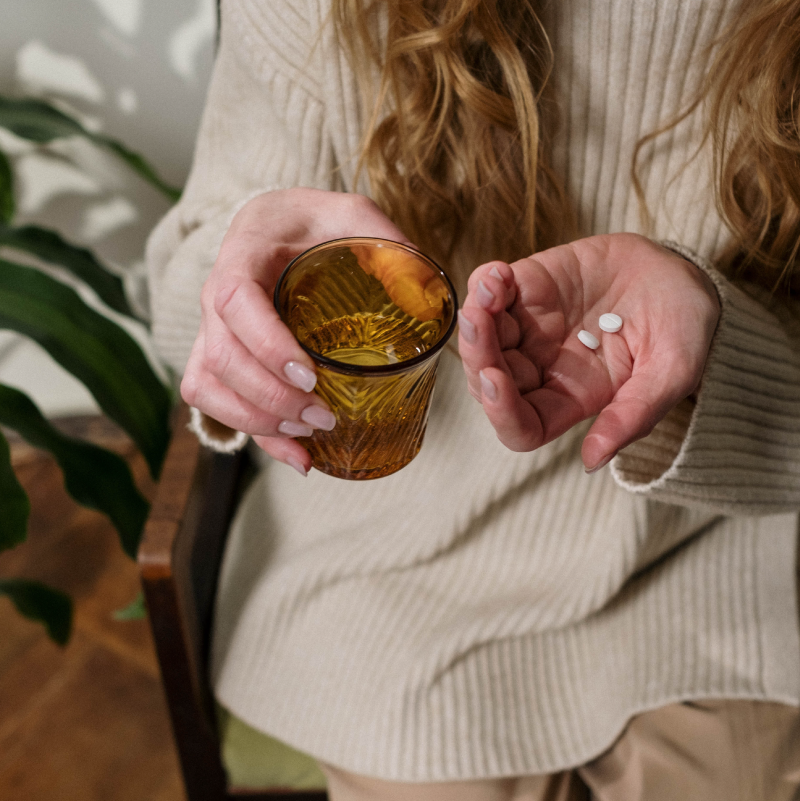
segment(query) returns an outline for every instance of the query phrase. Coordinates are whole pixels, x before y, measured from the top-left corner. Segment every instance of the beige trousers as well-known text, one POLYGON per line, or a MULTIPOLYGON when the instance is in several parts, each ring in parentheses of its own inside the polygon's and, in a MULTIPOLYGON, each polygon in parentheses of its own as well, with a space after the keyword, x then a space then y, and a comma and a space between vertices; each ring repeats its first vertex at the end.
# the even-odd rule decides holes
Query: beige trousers
POLYGON ((782 704, 735 700, 673 704, 635 717, 610 749, 586 765, 556 775, 440 783, 397 783, 354 775, 329 766, 322 766, 328 779, 330 801, 800 801, 800 709, 782 704))

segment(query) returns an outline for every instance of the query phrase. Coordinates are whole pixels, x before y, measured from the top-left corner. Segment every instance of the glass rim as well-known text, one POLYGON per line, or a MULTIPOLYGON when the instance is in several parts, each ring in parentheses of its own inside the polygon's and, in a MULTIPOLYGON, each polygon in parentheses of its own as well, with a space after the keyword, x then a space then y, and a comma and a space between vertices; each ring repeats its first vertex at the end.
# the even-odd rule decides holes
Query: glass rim
POLYGON ((274 306, 282 322, 287 324, 281 311, 280 291, 285 279, 298 261, 310 255, 315 251, 349 243, 384 244, 411 253, 433 267, 446 284, 453 301, 453 309, 452 318, 447 328, 429 349, 407 360, 385 365, 354 365, 336 360, 318 353, 298 340, 298 344, 320 365, 335 372, 352 375, 367 376, 389 375, 402 372, 423 363, 439 352, 450 339, 457 324, 458 298, 454 285, 443 269, 431 258, 413 246, 379 237, 354 236, 325 241, 311 247, 294 257, 282 271, 277 281, 273 295, 274 306))

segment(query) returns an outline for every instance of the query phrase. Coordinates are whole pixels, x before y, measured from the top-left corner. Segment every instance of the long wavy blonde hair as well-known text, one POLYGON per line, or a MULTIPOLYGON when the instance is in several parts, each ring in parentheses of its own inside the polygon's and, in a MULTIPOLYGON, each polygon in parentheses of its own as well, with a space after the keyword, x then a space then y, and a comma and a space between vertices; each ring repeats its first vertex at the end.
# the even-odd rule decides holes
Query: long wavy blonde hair
MULTIPOLYGON (((419 246, 446 263, 460 262, 468 252, 472 266, 485 258, 513 259, 570 239, 576 232, 567 196, 550 166, 548 133, 556 128, 556 108, 551 92, 552 49, 532 0, 333 0, 334 19, 372 114, 364 140, 358 168, 366 172, 375 201, 419 246)), ((718 256, 723 267, 772 288, 798 283, 793 273, 800 244, 800 2, 796 0, 746 0, 737 19, 716 44, 714 62, 692 107, 639 144, 666 131, 703 103, 707 111, 706 136, 712 142, 718 208, 733 233, 730 246, 718 256)))

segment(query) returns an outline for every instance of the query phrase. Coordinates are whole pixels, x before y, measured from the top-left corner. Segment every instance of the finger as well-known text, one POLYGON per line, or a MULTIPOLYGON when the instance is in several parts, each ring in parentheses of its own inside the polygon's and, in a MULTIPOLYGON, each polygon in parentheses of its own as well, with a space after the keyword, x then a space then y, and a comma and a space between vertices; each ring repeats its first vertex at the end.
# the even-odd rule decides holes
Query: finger
POLYGON ((220 382, 212 374, 193 371, 186 373, 181 384, 181 395, 187 403, 229 427, 253 435, 282 436, 310 436, 313 432, 313 427, 302 422, 287 420, 258 408, 220 382))
POLYGON ((600 413, 584 439, 582 450, 582 458, 587 470, 593 471, 605 465, 620 450, 629 444, 648 435, 659 421, 675 406, 693 390, 693 371, 685 370, 685 376, 678 375, 666 365, 664 369, 638 369, 620 388, 613 399, 600 413))
POLYGON ((470 277, 468 284, 468 295, 464 302, 464 307, 477 306, 492 314, 495 314, 511 306, 516 298, 516 287, 511 269, 508 265, 502 262, 491 262, 476 269, 470 277))
POLYGON ((279 314, 261 286, 253 281, 237 281, 224 286, 215 298, 214 311, 238 340, 262 366, 281 379, 306 392, 310 392, 317 383, 313 361, 280 318, 279 314))
POLYGON ((530 359, 515 349, 503 350, 503 357, 514 382, 517 387, 520 394, 524 395, 540 388, 542 383, 540 371, 530 359))
POLYGON ((468 281, 468 293, 474 293, 477 289, 478 283, 489 275, 502 281, 507 288, 513 288, 515 284, 514 274, 512 269, 507 263, 497 260, 478 266, 470 275, 468 281))
POLYGON ((504 310, 494 315, 494 323, 500 348, 503 352, 515 348, 519 346, 521 339, 521 330, 518 321, 510 314, 504 310))
POLYGON ((312 460, 309 452, 293 439, 280 439, 268 437, 254 436, 253 441, 274 459, 292 467, 300 474, 305 477, 312 467, 312 460))
POLYGON ((579 423, 595 415, 610 402, 613 396, 613 391, 604 367, 591 351, 580 345, 580 349, 563 347, 556 362, 545 368, 537 367, 542 371, 540 385, 531 391, 522 393, 522 400, 534 408, 543 428, 542 445, 560 436, 579 423))
POLYGON ((480 307, 459 310, 459 351, 467 379, 470 393, 477 399, 481 398, 481 383, 479 374, 482 369, 489 367, 500 369, 506 369, 493 317, 480 307))
POLYGON ((314 393, 302 391, 269 371, 252 356, 218 319, 209 321, 204 334, 205 349, 203 367, 219 381, 260 410, 270 413, 285 421, 298 423, 302 422, 315 428, 333 429, 335 418, 325 402, 314 393))
POLYGON ((525 401, 520 395, 512 378, 500 369, 488 367, 480 371, 481 399, 483 408, 499 439, 510 451, 525 452, 534 450, 544 443, 544 428, 535 408, 525 401))

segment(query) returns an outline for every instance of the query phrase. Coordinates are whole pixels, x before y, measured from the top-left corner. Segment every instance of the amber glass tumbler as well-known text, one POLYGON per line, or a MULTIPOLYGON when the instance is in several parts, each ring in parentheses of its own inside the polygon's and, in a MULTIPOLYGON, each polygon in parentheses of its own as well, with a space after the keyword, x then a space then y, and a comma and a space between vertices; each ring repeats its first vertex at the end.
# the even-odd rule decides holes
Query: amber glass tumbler
POLYGON ((325 399, 336 417, 336 427, 330 432, 318 430, 310 437, 297 439, 310 451, 315 469, 336 477, 361 480, 383 477, 401 469, 415 457, 422 445, 439 356, 456 325, 457 298, 452 284, 442 269, 415 248, 387 240, 368 238, 347 238, 319 244, 294 259, 282 274, 275 290, 275 305, 282 319, 315 362, 318 377, 316 392, 325 399))

